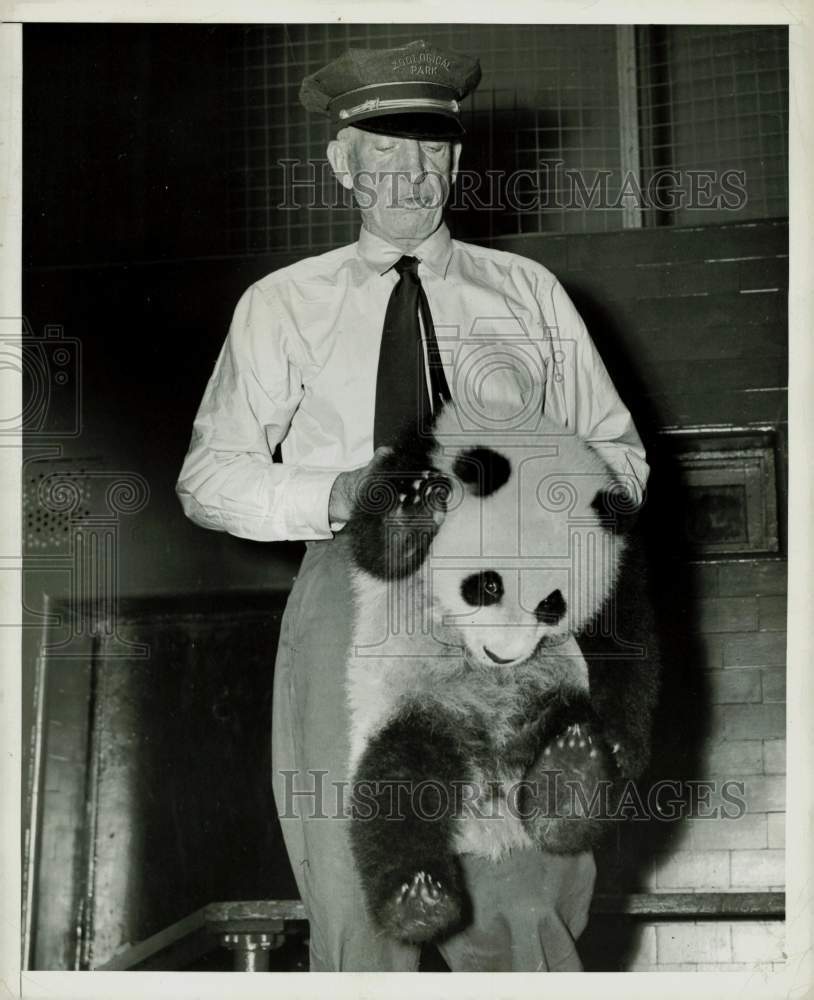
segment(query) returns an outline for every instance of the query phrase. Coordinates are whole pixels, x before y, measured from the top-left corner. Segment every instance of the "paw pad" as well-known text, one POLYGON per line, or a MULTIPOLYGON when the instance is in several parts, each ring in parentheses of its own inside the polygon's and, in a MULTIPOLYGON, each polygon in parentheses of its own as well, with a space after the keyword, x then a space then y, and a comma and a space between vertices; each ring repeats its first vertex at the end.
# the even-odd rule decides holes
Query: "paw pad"
POLYGON ((431 940, 457 923, 460 918, 461 906, 458 890, 451 891, 451 887, 424 870, 420 870, 403 882, 389 898, 380 915, 379 922, 384 929, 403 941, 418 942, 431 940))
POLYGON ((424 871, 419 871, 411 881, 403 883, 399 893, 398 902, 402 903, 408 898, 412 899, 420 897, 421 901, 431 905, 440 899, 443 888, 442 884, 424 871))
MULTIPOLYGON (((589 732, 583 732, 581 725, 577 723, 568 726, 564 733, 557 739, 556 744, 558 748, 564 749, 566 745, 571 749, 578 747, 582 749, 588 746, 592 746, 593 741, 589 732)), ((544 753, 550 755, 551 751, 551 747, 547 746, 544 753)), ((595 757, 595 749, 592 748, 589 755, 595 757)))
POLYGON ((432 470, 426 469, 410 480, 402 480, 399 484, 398 500, 401 508, 409 508, 419 504, 431 505, 437 505, 441 486, 441 482, 432 470))

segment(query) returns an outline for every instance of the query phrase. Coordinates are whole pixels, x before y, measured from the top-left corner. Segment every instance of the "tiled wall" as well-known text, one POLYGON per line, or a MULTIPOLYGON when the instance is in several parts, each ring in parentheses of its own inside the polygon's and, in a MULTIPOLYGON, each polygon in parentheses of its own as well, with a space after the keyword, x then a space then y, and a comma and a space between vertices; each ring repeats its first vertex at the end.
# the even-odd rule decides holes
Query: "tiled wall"
MULTIPOLYGON (((786 562, 782 561, 749 561, 697 567, 697 577, 702 594, 695 623, 703 656, 691 668, 703 674, 702 689, 706 689, 712 706, 698 764, 698 776, 711 781, 733 780, 743 783, 747 812, 739 819, 689 819, 679 823, 663 848, 649 856, 638 887, 645 891, 713 891, 782 890, 786 881, 784 844, 786 748, 785 733, 786 562)), ((626 967, 638 970, 664 970, 778 968, 783 961, 784 927, 782 922, 740 920, 734 921, 665 922, 645 925, 626 967)), ((619 855, 624 870, 624 848, 619 855)))
POLYGON ((637 953, 626 967, 628 971, 781 971, 785 966, 784 943, 784 923, 777 921, 688 921, 680 923, 663 922, 642 927, 637 953))

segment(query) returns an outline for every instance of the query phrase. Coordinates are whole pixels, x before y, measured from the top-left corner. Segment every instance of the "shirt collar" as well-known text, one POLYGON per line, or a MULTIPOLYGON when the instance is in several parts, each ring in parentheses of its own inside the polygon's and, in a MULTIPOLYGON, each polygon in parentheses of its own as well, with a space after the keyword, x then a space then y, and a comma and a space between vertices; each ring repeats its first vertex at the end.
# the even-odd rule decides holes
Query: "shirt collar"
MULTIPOLYGON (((408 253, 417 258, 426 266, 440 277, 444 279, 452 254, 452 242, 448 227, 443 223, 426 239, 408 253)), ((357 245, 359 256, 373 269, 380 274, 386 273, 405 252, 405 251, 362 227, 357 245)))

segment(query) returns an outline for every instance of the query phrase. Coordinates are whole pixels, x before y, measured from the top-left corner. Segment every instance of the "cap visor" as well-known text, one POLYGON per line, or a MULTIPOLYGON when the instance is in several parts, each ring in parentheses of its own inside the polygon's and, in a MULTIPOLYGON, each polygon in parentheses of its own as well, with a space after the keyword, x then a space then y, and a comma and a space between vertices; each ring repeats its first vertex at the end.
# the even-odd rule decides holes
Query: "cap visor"
POLYGON ((350 125, 368 132, 398 137, 420 139, 455 139, 465 134, 465 129, 456 116, 440 113, 408 112, 386 114, 367 117, 361 116, 356 120, 337 123, 340 128, 350 125))

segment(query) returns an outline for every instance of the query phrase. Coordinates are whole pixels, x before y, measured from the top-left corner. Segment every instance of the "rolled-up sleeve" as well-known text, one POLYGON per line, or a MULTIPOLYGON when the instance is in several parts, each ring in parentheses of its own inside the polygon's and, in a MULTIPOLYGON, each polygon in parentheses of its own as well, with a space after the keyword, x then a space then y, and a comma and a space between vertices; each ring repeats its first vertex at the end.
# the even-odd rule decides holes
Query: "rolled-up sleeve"
POLYGON ((620 398, 582 319, 562 286, 557 282, 553 288, 552 295, 557 335, 560 339, 570 341, 571 350, 568 354, 570 361, 563 378, 572 382, 565 387, 569 420, 574 420, 574 430, 601 455, 638 503, 643 499, 649 474, 649 470, 644 447, 629 411, 620 398))
POLYGON ((230 329, 194 421, 190 446, 175 488, 186 515, 198 525, 253 540, 264 541, 329 538, 332 534, 328 513, 330 492, 339 471, 273 461, 274 450, 287 434, 293 416, 304 394, 295 345, 285 332, 270 292, 252 285, 237 304, 230 329))

